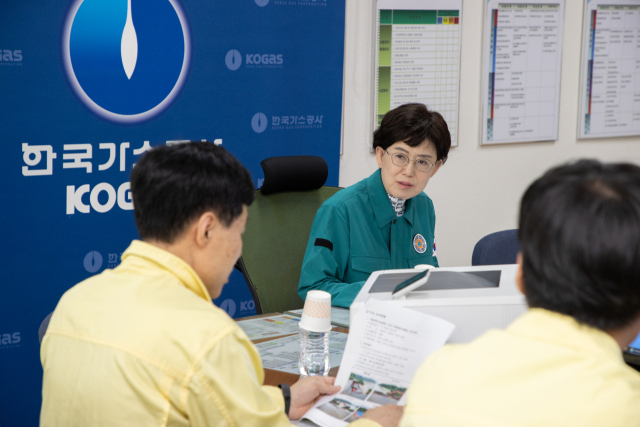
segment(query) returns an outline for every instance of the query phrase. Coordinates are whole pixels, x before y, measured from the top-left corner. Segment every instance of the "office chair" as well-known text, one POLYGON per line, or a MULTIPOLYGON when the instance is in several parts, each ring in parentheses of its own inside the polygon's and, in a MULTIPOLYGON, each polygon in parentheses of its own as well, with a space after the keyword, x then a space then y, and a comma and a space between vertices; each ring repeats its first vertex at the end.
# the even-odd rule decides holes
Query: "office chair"
POLYGON ((304 303, 297 292, 301 268, 313 220, 318 209, 324 201, 341 189, 337 187, 324 187, 328 174, 328 166, 323 158, 312 156, 285 156, 269 158, 261 162, 265 177, 261 189, 256 191, 256 199, 248 209, 248 218, 243 240, 243 254, 236 266, 242 273, 254 298, 257 314, 277 312, 302 308, 304 303))
POLYGON ((519 250, 518 229, 513 229, 496 232, 487 235, 478 241, 474 248, 472 256, 472 266, 491 265, 512 264, 516 264, 516 256, 519 250))

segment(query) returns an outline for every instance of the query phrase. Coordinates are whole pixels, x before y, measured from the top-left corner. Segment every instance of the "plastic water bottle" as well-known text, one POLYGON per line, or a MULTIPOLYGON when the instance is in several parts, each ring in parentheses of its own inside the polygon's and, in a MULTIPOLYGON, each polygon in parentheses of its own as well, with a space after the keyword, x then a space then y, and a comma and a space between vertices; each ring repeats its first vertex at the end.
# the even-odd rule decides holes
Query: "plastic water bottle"
POLYGON ((330 332, 313 332, 300 327, 300 345, 301 349, 300 354, 299 367, 301 375, 306 376, 317 376, 315 375, 327 376, 330 370, 329 339, 330 332))
POLYGON ((314 290, 308 292, 306 298, 299 326, 300 328, 300 351, 299 368, 302 376, 327 376, 330 368, 329 343, 329 337, 331 329, 331 295, 323 291, 314 290))

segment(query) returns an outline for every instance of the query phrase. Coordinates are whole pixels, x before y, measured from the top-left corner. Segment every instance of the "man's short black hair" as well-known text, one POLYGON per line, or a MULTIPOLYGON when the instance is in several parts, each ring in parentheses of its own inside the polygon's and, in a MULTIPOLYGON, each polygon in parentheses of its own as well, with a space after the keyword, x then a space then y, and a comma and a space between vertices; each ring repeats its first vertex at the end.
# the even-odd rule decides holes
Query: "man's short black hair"
POLYGON ((438 160, 446 161, 451 145, 451 138, 448 126, 442 115, 437 112, 429 110, 423 103, 408 103, 400 106, 386 113, 383 118, 380 127, 373 133, 373 149, 380 147, 385 150, 395 143, 401 141, 412 147, 420 146, 426 139, 435 145, 438 160))
POLYGON ((223 148, 208 142, 192 142, 171 146, 159 146, 144 154, 131 172, 131 188, 135 219, 140 238, 144 240, 148 239, 171 243, 182 233, 191 222, 207 211, 212 211, 225 226, 229 226, 242 212, 243 205, 250 205, 254 199, 255 191, 249 172, 242 164, 223 148))
POLYGON ((527 301, 530 307, 537 307, 572 316, 578 321, 603 330, 613 330, 628 326, 640 313, 640 167, 630 164, 605 164, 591 160, 584 160, 551 169, 529 187, 522 198, 519 223, 519 236, 523 261, 523 277, 527 301))

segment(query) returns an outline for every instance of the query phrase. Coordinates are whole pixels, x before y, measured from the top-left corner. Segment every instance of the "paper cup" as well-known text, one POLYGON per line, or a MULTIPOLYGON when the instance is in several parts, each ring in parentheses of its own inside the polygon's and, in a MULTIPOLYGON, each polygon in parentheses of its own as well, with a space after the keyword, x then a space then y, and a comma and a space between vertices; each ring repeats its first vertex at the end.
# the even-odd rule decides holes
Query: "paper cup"
POLYGON ((306 298, 299 326, 304 329, 314 332, 329 332, 331 329, 331 295, 324 291, 313 290, 308 292, 306 298))

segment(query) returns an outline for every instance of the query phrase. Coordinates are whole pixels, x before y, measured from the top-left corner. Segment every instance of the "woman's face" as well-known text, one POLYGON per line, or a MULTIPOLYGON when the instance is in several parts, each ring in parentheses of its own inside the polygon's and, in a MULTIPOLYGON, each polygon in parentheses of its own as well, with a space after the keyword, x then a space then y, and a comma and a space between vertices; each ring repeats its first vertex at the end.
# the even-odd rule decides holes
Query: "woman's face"
POLYGON ((427 140, 418 146, 412 147, 401 141, 394 143, 387 149, 387 153, 380 147, 376 147, 376 159, 381 171, 382 180, 385 190, 391 195, 400 199, 409 199, 417 195, 424 190, 429 180, 438 170, 441 165, 442 161, 436 161, 437 157, 435 146, 427 140), (436 165, 427 172, 423 172, 416 169, 415 160, 427 160, 436 165), (409 157, 410 161, 403 167, 397 166, 391 161, 394 154, 402 154, 409 157))

